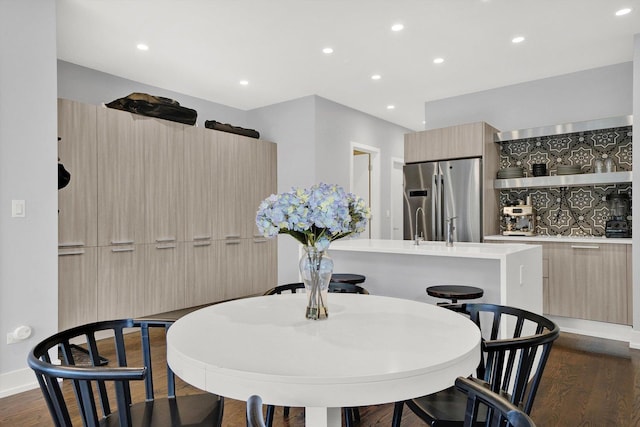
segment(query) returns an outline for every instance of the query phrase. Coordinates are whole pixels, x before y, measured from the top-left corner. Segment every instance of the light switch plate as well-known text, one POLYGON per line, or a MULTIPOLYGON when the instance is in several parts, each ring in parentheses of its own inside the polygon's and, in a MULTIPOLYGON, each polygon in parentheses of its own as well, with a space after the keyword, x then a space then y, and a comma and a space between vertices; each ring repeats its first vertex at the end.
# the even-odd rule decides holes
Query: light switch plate
POLYGON ((12 217, 25 217, 25 201, 23 200, 12 200, 12 217))

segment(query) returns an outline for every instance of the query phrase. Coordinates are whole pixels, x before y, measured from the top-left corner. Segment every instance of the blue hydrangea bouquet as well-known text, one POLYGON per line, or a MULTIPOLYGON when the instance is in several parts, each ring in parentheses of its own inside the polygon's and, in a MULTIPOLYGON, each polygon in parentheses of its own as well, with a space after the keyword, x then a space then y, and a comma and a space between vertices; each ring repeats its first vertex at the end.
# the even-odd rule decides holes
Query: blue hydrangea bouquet
POLYGON ((257 212, 256 223, 261 234, 270 239, 279 234, 289 234, 302 244, 305 252, 299 263, 300 272, 307 292, 307 306, 306 317, 311 320, 324 319, 328 317, 327 301, 328 287, 333 270, 333 260, 325 253, 332 241, 349 236, 353 237, 363 232, 370 217, 370 212, 363 199, 345 191, 341 186, 320 183, 307 189, 294 188, 289 192, 270 196, 261 203, 257 212))
POLYGON ((315 247, 318 251, 325 251, 329 246, 330 242, 348 236, 354 237, 363 232, 370 217, 370 212, 363 199, 347 192, 340 186, 321 183, 307 189, 295 188, 288 192, 270 196, 261 203, 257 212, 256 222, 258 229, 265 237, 270 238, 274 237, 278 234, 289 234, 303 245, 315 247))

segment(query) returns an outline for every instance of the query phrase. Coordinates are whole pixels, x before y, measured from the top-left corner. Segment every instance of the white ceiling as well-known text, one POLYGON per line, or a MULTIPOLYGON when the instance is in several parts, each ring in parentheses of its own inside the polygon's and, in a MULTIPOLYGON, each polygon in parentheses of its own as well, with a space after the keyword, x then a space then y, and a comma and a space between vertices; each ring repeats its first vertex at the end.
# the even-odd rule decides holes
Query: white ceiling
POLYGON ((126 78, 245 110, 315 94, 414 130, 423 129, 424 102, 566 73, 633 60, 633 35, 640 32, 640 0, 57 0, 58 57, 63 60, 126 78), (617 17, 613 14, 625 6, 634 10, 626 16, 617 17), (404 23, 404 31, 394 33, 390 28, 393 23, 404 23), (510 39, 518 35, 527 37, 523 43, 513 44, 510 39), (136 48, 137 43, 147 43, 150 48, 145 53, 136 48), (328 45, 335 50, 330 56, 321 52, 328 45), (439 65, 432 63, 437 56, 446 61, 439 65), (369 78, 376 73, 383 77, 377 82, 369 78), (250 81, 246 87, 238 83, 243 79, 250 81))

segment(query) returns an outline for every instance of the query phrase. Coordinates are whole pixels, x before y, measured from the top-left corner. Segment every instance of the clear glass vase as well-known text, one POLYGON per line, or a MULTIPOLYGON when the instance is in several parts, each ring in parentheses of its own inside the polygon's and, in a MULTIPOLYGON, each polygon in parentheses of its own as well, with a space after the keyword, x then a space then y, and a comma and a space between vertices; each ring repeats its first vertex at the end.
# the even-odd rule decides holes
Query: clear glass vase
POLYGON ((304 253, 300 260, 299 266, 302 279, 305 285, 307 296, 307 301, 306 318, 315 320, 328 318, 327 300, 328 292, 328 287, 333 271, 333 261, 326 251, 320 251, 311 246, 304 246, 304 253))

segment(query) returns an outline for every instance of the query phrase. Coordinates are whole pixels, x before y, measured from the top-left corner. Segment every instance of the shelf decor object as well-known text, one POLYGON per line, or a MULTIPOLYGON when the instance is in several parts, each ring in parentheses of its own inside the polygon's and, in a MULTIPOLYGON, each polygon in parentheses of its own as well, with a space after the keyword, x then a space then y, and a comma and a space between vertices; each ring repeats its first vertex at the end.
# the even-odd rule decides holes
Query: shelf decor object
POLYGON ((300 272, 308 295, 306 317, 315 320, 328 318, 327 300, 328 287, 333 270, 333 262, 327 254, 327 250, 332 241, 349 236, 354 237, 364 231, 370 216, 370 212, 363 199, 347 192, 340 186, 320 183, 307 189, 295 188, 288 192, 270 196, 261 203, 257 211, 256 222, 259 231, 265 238, 272 238, 280 234, 289 234, 303 245, 304 253, 299 262, 300 272))

